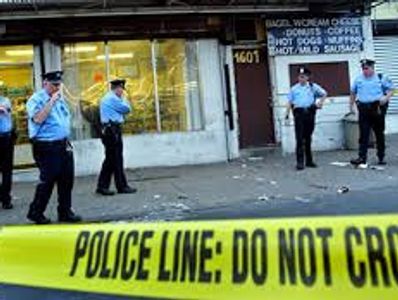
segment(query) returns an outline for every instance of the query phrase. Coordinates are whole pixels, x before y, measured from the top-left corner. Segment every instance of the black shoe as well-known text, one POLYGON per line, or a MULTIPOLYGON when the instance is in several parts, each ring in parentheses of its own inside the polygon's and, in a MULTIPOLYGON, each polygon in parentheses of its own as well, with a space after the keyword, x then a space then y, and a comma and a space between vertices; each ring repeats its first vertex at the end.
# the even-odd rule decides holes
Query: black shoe
POLYGON ((352 159, 350 162, 352 165, 357 166, 361 164, 366 164, 366 160, 365 160, 361 158, 355 158, 357 159, 352 159))
POLYGON ((13 208, 14 207, 13 204, 9 203, 2 203, 2 208, 6 210, 9 210, 13 208))
POLYGON ((104 196, 111 196, 115 195, 115 192, 112 191, 108 189, 97 188, 96 191, 96 193, 104 196))
POLYGON ((313 168, 317 168, 318 167, 317 164, 316 164, 313 162, 308 162, 307 164, 306 162, 306 167, 313 168))
POLYGON ((387 165, 387 164, 384 159, 379 159, 378 164, 379 165, 383 165, 381 166, 387 165))
POLYGON ((30 212, 29 212, 27 216, 28 219, 36 224, 41 225, 50 224, 51 222, 51 220, 43 215, 44 214, 37 214, 37 215, 30 212))
POLYGON ((304 170, 304 165, 300 163, 298 165, 297 163, 296 170, 300 171, 303 170, 304 170))
POLYGON ((124 189, 118 190, 119 195, 120 194, 132 194, 137 192, 137 189, 136 188, 132 188, 132 187, 127 186, 123 188, 124 189))
POLYGON ((78 215, 71 211, 70 211, 66 213, 59 213, 58 216, 58 220, 59 222, 70 223, 77 223, 82 221, 82 217, 78 215))

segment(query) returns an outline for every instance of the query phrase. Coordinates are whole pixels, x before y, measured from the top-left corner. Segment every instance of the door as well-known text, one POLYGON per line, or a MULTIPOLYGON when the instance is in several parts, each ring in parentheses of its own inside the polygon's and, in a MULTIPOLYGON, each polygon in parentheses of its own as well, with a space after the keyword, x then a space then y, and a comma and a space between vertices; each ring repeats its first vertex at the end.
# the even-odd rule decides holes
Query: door
POLYGON ((274 127, 271 95, 270 90, 268 66, 268 62, 265 48, 241 48, 233 50, 238 109, 240 133, 239 139, 241 148, 256 147, 266 146, 275 143, 274 132, 274 127))

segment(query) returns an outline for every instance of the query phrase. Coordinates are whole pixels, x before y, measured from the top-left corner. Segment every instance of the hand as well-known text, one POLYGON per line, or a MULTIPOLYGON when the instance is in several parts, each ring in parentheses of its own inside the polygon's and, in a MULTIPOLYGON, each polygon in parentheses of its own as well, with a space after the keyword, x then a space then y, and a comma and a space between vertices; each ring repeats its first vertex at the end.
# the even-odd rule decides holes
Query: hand
POLYGON ((382 105, 384 105, 388 102, 388 98, 386 96, 382 96, 379 101, 380 101, 381 106, 382 105))
POLYGON ((284 119, 284 125, 287 126, 288 126, 290 122, 289 117, 289 112, 286 112, 284 119))
POLYGON ((316 101, 316 106, 318 109, 322 109, 323 105, 323 102, 322 101, 318 101, 317 103, 316 101))
POLYGON ((60 91, 55 92, 57 93, 52 94, 50 100, 51 104, 55 104, 55 103, 60 97, 60 91))
POLYGON ((355 104, 354 103, 350 103, 350 112, 351 114, 355 114, 355 109, 354 108, 355 104))

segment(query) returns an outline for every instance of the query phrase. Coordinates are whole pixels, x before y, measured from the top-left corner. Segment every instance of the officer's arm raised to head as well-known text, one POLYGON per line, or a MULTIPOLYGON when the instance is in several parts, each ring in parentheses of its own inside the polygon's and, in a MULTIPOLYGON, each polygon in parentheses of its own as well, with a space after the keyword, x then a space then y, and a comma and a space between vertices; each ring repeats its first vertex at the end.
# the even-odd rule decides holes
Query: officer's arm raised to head
POLYGON ((121 114, 126 114, 130 112, 131 111, 131 107, 129 103, 125 100, 121 100, 116 98, 112 98, 111 101, 111 105, 113 109, 117 112, 121 114))
POLYGON ((54 93, 51 97, 49 101, 38 111, 33 113, 32 117, 31 115, 33 121, 36 123, 40 124, 44 122, 47 118, 50 113, 52 108, 59 97, 59 93, 54 93))

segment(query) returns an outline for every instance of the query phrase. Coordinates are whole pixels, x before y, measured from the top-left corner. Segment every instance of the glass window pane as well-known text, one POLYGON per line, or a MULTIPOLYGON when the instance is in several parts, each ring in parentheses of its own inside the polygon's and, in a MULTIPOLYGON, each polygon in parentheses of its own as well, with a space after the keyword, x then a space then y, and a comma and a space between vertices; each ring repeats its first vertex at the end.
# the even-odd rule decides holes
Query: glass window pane
POLYGON ((123 128, 124 133, 130 134, 150 132, 155 132, 157 128, 154 89, 154 84, 153 71, 151 59, 151 45, 150 41, 111 41, 109 44, 109 72, 110 80, 117 78, 122 78, 126 79, 126 85, 125 98, 131 101, 133 108, 133 112, 127 116, 123 128))
POLYGON ((0 46, 0 94, 10 99, 13 107, 13 119, 18 135, 17 144, 28 143, 27 120, 25 106, 27 101, 33 92, 33 45, 28 45, 24 46, 0 46))
POLYGON ((160 104, 161 124, 162 131, 187 131, 187 122, 185 97, 184 88, 184 76, 185 42, 182 40, 159 40, 156 44, 157 53, 156 62, 158 84, 159 100, 160 104))
POLYGON ((188 112, 188 128, 191 130, 200 130, 204 129, 202 100, 201 102, 199 79, 199 69, 197 57, 197 41, 188 41, 186 44, 186 77, 185 88, 188 106, 187 110, 188 112))
POLYGON ((98 137, 99 115, 98 105, 101 98, 106 92, 108 88, 106 72, 105 46, 103 42, 91 42, 87 43, 80 43, 64 45, 62 53, 62 65, 64 72, 64 94, 69 103, 72 114, 72 138, 77 139, 82 139, 94 137, 98 137))

